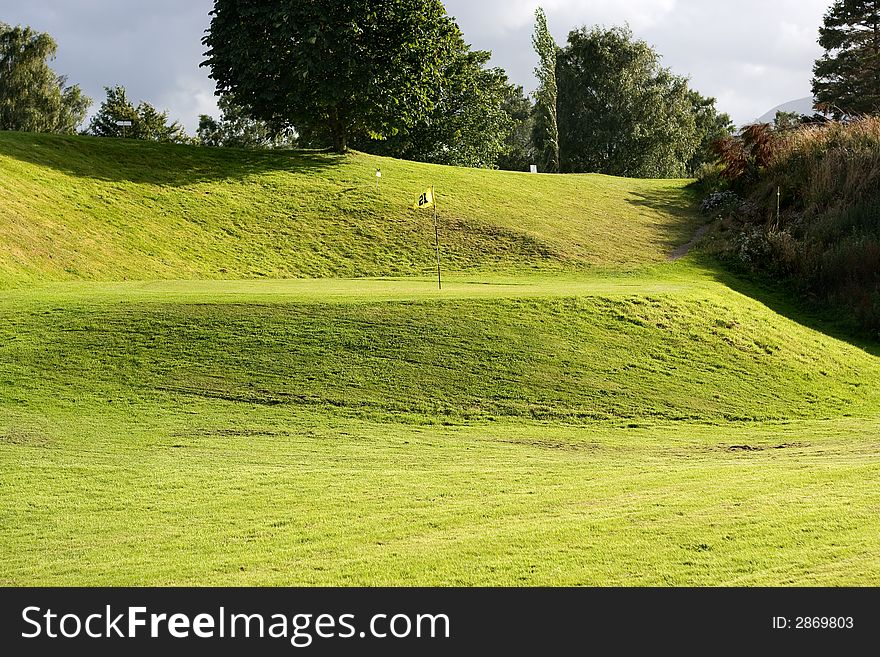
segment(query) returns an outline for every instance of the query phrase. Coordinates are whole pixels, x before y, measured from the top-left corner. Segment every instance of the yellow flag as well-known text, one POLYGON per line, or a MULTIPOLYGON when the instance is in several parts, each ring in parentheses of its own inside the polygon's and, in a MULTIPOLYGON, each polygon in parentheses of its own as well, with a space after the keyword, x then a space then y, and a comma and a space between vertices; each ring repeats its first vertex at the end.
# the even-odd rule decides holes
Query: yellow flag
POLYGON ((434 206, 434 196, 433 187, 425 190, 419 197, 418 201, 413 205, 413 209, 420 209, 429 208, 434 206))

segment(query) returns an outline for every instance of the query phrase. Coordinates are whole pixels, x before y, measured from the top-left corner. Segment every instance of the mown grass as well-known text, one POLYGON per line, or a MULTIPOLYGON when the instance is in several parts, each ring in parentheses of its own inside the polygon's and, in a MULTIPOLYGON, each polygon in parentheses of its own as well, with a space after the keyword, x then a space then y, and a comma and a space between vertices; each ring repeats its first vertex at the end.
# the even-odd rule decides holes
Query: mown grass
POLYGON ((253 154, 80 138, 0 134, 0 585, 50 585, 877 585, 880 564, 876 538, 880 529, 880 360, 875 349, 823 333, 805 316, 780 314, 697 261, 665 262, 674 246, 687 242, 696 223, 681 181, 627 181, 595 176, 554 177, 457 170, 353 155, 343 159, 316 153, 253 154), (433 280, 430 218, 406 209, 421 187, 433 183, 441 194, 447 276, 442 292, 433 280), (375 192, 374 167, 383 168, 382 189, 375 192))
MULTIPOLYGON (((182 300, 139 302, 102 299, 101 286, 82 286, 78 303, 60 304, 37 297, 29 304, 9 302, 0 331, 0 357, 12 367, 12 391, 105 396, 162 390, 188 397, 214 398, 260 405, 307 405, 383 415, 414 414, 429 422, 516 417, 572 421, 642 419, 718 421, 821 417, 871 413, 880 402, 880 361, 851 346, 769 313, 763 306, 706 281, 671 292, 589 293, 583 283, 570 294, 563 279, 552 297, 521 297, 516 286, 495 285, 475 299, 453 290, 443 299, 426 294, 401 300, 326 300, 317 283, 295 303, 279 302, 264 294, 258 301, 239 294, 232 299, 205 293, 182 300), (93 381, 89 392, 80 391, 83 379, 93 381)), ((356 293, 361 284, 351 281, 347 289, 356 293)))
POLYGON ((461 283, 441 298, 412 281, 249 282, 223 294, 224 283, 163 283, 167 297, 142 284, 62 284, 13 294, 1 305, 0 474, 4 584, 237 584, 703 585, 869 584, 877 581, 878 428, 877 399, 880 359, 779 316, 681 264, 673 275, 628 279, 628 285, 668 285, 667 291, 640 297, 604 278, 490 286, 461 283), (387 298, 371 300, 369 291, 378 285, 387 298))
POLYGON ((695 220, 689 209, 685 181, 630 181, 601 176, 560 177, 439 167, 356 154, 344 157, 314 152, 265 153, 149 144, 119 140, 0 132, 0 281, 89 279, 108 280, 396 276, 428 274, 434 265, 434 237, 430 212, 411 210, 421 190, 432 184, 436 189, 442 223, 443 257, 446 268, 455 271, 576 271, 595 266, 622 268, 664 260, 675 247, 689 240, 695 220), (381 187, 376 188, 375 168, 382 168, 381 187))
POLYGON ((599 426, 584 430, 539 425, 439 428, 331 419, 325 414, 292 413, 290 408, 243 408, 227 402, 180 404, 170 399, 166 405, 101 412, 93 417, 72 410, 55 415, 43 432, 3 439, 3 487, 17 492, 3 497, 3 584, 264 585, 877 585, 878 422, 861 420, 752 426, 653 425, 626 431, 599 426))

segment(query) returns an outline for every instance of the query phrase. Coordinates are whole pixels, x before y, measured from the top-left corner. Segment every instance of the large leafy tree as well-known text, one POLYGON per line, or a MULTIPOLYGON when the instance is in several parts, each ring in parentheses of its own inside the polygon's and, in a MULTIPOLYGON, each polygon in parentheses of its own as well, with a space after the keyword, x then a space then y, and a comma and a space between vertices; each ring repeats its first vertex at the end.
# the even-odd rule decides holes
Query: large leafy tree
POLYGON ((511 85, 502 106, 512 122, 512 126, 506 138, 504 151, 499 158, 497 164, 499 169, 518 171, 527 171, 530 165, 536 163, 536 151, 533 145, 534 116, 535 110, 533 104, 525 94, 522 86, 515 86, 511 85))
POLYGON ((596 172, 622 176, 655 178, 685 176, 689 161, 698 147, 699 139, 687 82, 659 65, 659 56, 643 41, 635 40, 629 28, 584 28, 571 32, 567 46, 561 52, 558 59, 559 96, 558 100, 561 166, 565 172, 596 172))
POLYGON ((93 135, 103 137, 127 138, 163 142, 188 143, 192 141, 187 135, 183 127, 176 121, 169 123, 168 112, 161 112, 149 103, 141 101, 136 108, 128 99, 125 88, 121 86, 105 87, 106 96, 97 113, 90 122, 89 131, 93 135), (131 126, 120 126, 118 122, 131 122, 131 126))
POLYGON ((230 98, 224 96, 219 99, 218 106, 221 112, 219 120, 207 115, 201 115, 196 138, 202 145, 214 147, 230 147, 254 149, 281 148, 293 145, 296 141, 295 135, 289 130, 277 129, 263 121, 253 118, 247 108, 236 105, 230 98))
POLYGON ((880 109, 880 0, 836 0, 824 17, 824 24, 820 29, 819 43, 827 51, 814 65, 813 93, 819 108, 837 118, 865 114, 876 114, 880 109))
POLYGON ((444 68, 461 37, 459 30, 438 0, 215 0, 211 24, 203 43, 208 47, 206 63, 221 95, 229 95, 236 104, 249 107, 256 117, 276 125, 290 125, 302 133, 327 131, 337 152, 346 152, 351 135, 368 134, 377 138, 388 137, 424 118, 431 108, 432 91, 440 84, 444 68))
POLYGON ((411 160, 478 168, 493 168, 508 148, 507 141, 514 128, 514 121, 508 112, 506 104, 514 89, 501 69, 485 67, 492 54, 486 51, 471 51, 461 40, 455 54, 444 68, 442 80, 431 96, 432 109, 423 120, 385 140, 362 142, 358 139, 354 145, 370 152, 411 160))
POLYGON ((66 77, 56 75, 47 62, 54 58, 57 51, 57 43, 47 34, 37 32, 28 27, 12 27, 0 22, 0 130, 12 130, 34 132, 54 132, 68 134, 74 133, 84 118, 91 102, 76 85, 68 86, 66 77))
POLYGON ((718 158, 714 143, 735 134, 735 127, 729 115, 725 113, 719 113, 716 106, 716 99, 705 97, 693 90, 688 93, 692 106, 698 142, 697 147, 687 166, 687 174, 692 176, 696 174, 702 165, 716 162, 718 158))
POLYGON ((532 42, 539 59, 539 65, 534 71, 540 85, 535 92, 535 118, 533 124, 533 142, 540 160, 539 165, 545 172, 560 172, 560 137, 558 119, 557 59, 559 49, 549 30, 544 10, 539 7, 535 13, 536 22, 532 42))

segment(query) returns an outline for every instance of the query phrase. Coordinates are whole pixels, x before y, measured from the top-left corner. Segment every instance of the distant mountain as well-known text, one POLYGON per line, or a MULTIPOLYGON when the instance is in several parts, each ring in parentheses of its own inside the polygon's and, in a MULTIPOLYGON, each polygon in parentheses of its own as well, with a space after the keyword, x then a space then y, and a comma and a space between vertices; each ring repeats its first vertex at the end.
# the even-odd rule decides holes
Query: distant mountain
POLYGON ((774 108, 763 115, 754 122, 759 123, 772 123, 776 117, 776 113, 780 111, 785 112, 794 112, 811 116, 816 112, 813 108, 814 99, 811 95, 800 99, 790 101, 782 104, 774 108))

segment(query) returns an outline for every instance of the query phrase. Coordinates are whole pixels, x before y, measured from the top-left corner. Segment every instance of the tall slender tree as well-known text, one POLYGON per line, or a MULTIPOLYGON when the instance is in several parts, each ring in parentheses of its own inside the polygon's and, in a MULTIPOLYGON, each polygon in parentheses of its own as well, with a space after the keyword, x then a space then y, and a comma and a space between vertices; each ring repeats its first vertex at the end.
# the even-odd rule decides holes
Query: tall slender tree
POLYGON ((819 109, 838 117, 880 113, 880 0, 836 0, 824 17, 824 23, 820 30, 819 44, 827 51, 814 65, 813 92, 819 109))
POLYGON ((541 161, 542 168, 548 172, 560 172, 560 147, 557 104, 558 100, 557 73, 557 61, 558 47, 549 30, 544 10, 540 6, 535 13, 536 22, 532 42, 539 59, 539 64, 535 71, 539 84, 534 96, 536 101, 533 140, 541 161))

